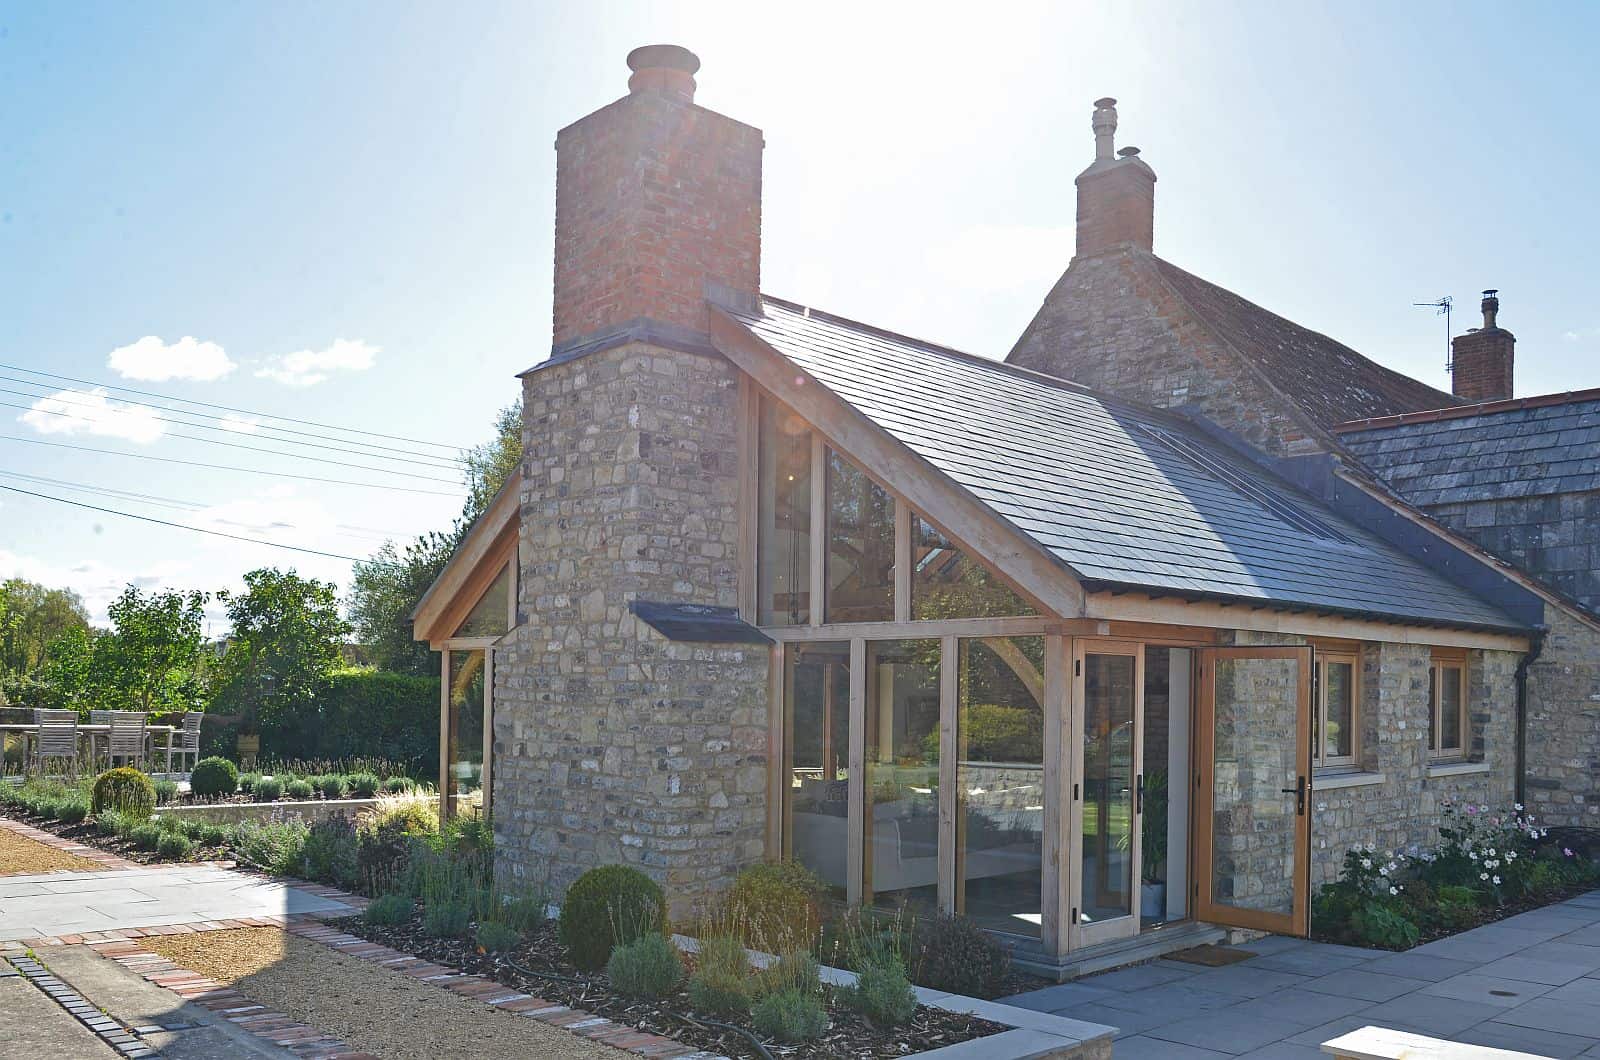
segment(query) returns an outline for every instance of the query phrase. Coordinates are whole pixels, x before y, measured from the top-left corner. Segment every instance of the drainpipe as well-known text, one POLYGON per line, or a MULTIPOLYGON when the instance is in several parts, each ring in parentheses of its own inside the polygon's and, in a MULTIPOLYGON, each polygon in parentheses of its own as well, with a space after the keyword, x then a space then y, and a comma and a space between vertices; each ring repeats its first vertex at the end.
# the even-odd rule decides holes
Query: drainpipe
POLYGON ((1526 769, 1527 686, 1529 668, 1541 656, 1547 630, 1541 628, 1535 630, 1530 640, 1530 647, 1519 662, 1515 672, 1516 695, 1515 772, 1515 802, 1526 806, 1526 769))

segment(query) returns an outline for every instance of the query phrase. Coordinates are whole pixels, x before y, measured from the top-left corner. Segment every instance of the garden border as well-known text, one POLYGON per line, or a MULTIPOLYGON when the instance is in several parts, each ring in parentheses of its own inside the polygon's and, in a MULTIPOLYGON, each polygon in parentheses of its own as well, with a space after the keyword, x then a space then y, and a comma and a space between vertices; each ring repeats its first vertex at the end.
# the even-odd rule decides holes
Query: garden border
MULTIPOLYGON (((106 870, 118 870, 148 867, 92 845, 75 842, 0 813, 0 826, 16 834, 62 852, 71 854, 99 864, 106 870)), ((0 873, 0 877, 30 874, 26 869, 15 873, 0 873)), ((57 870, 64 872, 71 872, 80 870, 57 870)))

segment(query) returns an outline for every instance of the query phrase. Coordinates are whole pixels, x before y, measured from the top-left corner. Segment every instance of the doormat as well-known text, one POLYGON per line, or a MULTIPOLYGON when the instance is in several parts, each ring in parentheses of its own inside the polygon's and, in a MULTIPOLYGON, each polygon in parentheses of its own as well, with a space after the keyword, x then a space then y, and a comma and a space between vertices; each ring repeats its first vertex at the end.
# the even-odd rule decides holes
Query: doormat
POLYGON ((1211 944, 1190 948, 1166 955, 1165 959, 1211 967, 1223 967, 1259 956, 1252 951, 1220 945, 1211 944))

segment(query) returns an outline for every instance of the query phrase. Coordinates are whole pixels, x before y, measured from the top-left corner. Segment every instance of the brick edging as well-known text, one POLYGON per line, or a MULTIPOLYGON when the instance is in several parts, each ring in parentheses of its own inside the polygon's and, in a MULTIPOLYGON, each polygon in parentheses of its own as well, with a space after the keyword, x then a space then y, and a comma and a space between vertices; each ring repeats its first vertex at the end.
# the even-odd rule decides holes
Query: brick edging
MULTIPOLYGON (((94 846, 66 839, 53 833, 0 814, 0 827, 56 850, 95 862, 105 869, 137 869, 145 866, 94 846)), ((23 871, 0 873, 0 877, 16 875, 39 875, 43 873, 23 871)), ((80 870, 49 870, 66 872, 95 870, 80 870)))

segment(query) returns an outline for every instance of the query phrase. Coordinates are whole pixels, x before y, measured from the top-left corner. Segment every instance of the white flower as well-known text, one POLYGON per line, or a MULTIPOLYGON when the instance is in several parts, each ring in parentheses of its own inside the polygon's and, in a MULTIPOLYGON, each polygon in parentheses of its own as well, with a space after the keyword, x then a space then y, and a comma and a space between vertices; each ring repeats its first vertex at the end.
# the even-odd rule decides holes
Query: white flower
POLYGON ((1488 848, 1487 853, 1490 857, 1494 857, 1496 854, 1495 848, 1488 848))
POLYGON ((1475 862, 1478 860, 1478 854, 1475 852, 1469 850, 1468 853, 1469 859, 1475 862))
POLYGON ((1506 854, 1506 859, 1509 861, 1513 861, 1516 859, 1517 855, 1515 851, 1508 851, 1506 854))
POLYGON ((1398 894, 1400 890, 1396 887, 1392 886, 1389 889, 1389 893, 1393 896, 1398 894))
POLYGON ((1378 871, 1381 876, 1387 877, 1389 874, 1389 868, 1386 866, 1380 867, 1378 871))
POLYGON ((1523 804, 1519 803, 1514 803, 1514 810, 1520 812, 1524 810, 1523 804))
POLYGON ((1501 884, 1501 878, 1497 875, 1493 877, 1492 882, 1497 886, 1501 884))
POLYGON ((1361 861, 1361 867, 1364 869, 1372 869, 1372 863, 1370 859, 1364 858, 1361 861))
POLYGON ((1480 881, 1487 881, 1489 878, 1489 873, 1485 872, 1480 874, 1480 881))

